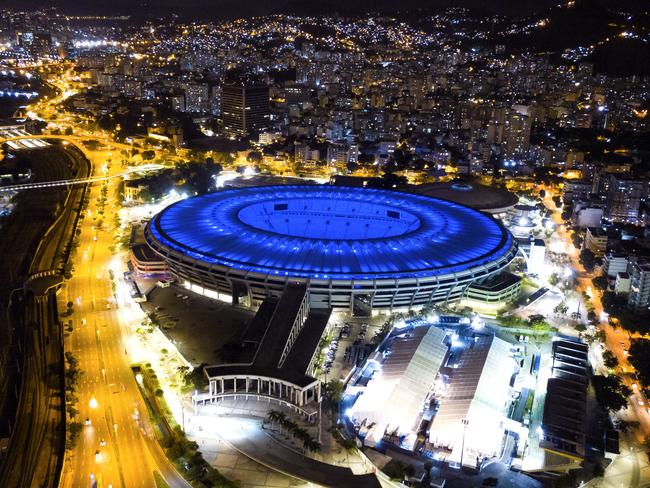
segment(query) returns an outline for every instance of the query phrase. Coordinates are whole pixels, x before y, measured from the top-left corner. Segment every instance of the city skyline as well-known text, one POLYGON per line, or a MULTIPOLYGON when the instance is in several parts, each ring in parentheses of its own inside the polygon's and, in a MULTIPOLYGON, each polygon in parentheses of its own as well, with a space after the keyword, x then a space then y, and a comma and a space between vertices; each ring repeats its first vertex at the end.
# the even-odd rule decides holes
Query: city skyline
POLYGON ((616 486, 642 488, 650 483, 650 13, 631 1, 497 2, 253 2, 91 2, 61 2, 0 9, 0 487, 123 488, 311 488, 475 488, 486 486, 541 488, 616 486))

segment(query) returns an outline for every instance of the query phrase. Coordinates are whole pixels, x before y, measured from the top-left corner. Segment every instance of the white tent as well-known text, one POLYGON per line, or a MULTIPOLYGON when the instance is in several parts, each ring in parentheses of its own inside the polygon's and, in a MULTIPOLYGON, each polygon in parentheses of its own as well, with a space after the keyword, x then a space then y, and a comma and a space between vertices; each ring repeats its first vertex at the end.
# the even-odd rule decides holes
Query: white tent
POLYGON ((374 433, 380 438, 386 430, 392 431, 396 430, 400 433, 409 433, 415 426, 415 422, 422 410, 423 405, 433 387, 438 371, 445 358, 448 348, 444 341, 447 333, 434 326, 416 328, 394 339, 388 348, 388 353, 380 362, 372 378, 352 409, 351 416, 358 422, 375 423, 374 433))

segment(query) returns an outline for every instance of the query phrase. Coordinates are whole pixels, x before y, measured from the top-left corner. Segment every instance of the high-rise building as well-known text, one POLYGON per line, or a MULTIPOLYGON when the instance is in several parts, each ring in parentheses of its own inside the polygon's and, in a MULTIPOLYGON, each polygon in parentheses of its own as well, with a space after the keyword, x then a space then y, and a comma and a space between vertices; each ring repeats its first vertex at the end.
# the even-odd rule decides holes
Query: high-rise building
POLYGON ((531 120, 528 116, 514 111, 506 120, 504 132, 504 155, 509 158, 524 156, 528 154, 530 147, 531 120))
POLYGON ((628 306, 636 311, 650 308, 650 262, 646 260, 640 260, 630 265, 630 289, 628 299, 628 306))
POLYGON ((642 180, 623 179, 616 175, 610 175, 609 183, 607 193, 606 215, 610 220, 618 222, 637 222, 641 200, 643 198, 647 183, 642 180))
POLYGON ((358 148, 356 144, 338 143, 330 143, 327 150, 327 162, 331 164, 338 163, 343 164, 352 163, 356 163, 358 159, 358 148))
POLYGON ((221 115, 225 132, 234 135, 242 135, 257 132, 268 127, 270 113, 269 100, 269 87, 264 84, 257 84, 236 82, 223 85, 221 95, 221 115))

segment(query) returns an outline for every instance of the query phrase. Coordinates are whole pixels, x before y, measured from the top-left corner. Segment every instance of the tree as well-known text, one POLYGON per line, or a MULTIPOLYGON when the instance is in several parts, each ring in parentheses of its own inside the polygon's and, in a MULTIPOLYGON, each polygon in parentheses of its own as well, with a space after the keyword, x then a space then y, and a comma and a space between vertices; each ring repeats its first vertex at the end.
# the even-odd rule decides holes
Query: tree
POLYGON ((550 285, 555 286, 559 283, 560 279, 557 273, 552 273, 549 277, 549 279, 548 280, 550 285))
POLYGON ((618 360, 614 354, 610 351, 606 349, 603 353, 603 359, 605 366, 611 369, 616 368, 619 364, 618 360))
POLYGON ((594 253, 590 250, 585 248, 581 250, 579 255, 579 259, 587 271, 591 272, 594 268, 596 262, 594 253))
POLYGON ((623 432, 627 432, 631 430, 635 430, 640 427, 640 423, 637 421, 628 421, 620 419, 614 420, 614 427, 618 430, 623 432))
POLYGON ((202 391, 208 386, 208 380, 204 373, 204 369, 205 364, 201 364, 201 365, 190 370, 190 368, 186 366, 177 367, 177 370, 183 381, 183 388, 184 392, 188 393, 194 390, 202 391))
POLYGON ((622 383, 620 378, 613 375, 608 376, 598 375, 592 376, 592 384, 594 388, 597 400, 601 407, 611 412, 616 412, 627 406, 628 398, 632 393, 630 389, 622 383))
POLYGON ((528 323, 529 327, 535 330, 549 330, 549 325, 544 315, 538 314, 533 314, 528 317, 528 323))
POLYGON ((571 239, 573 244, 576 249, 580 249, 582 246, 584 238, 583 238, 582 234, 578 232, 574 232, 571 236, 571 239))
POLYGON ((595 288, 602 291, 606 290, 608 287, 608 281, 606 276, 601 276, 596 277, 592 279, 592 283, 595 288))
POLYGON ((83 428, 82 424, 79 422, 70 422, 68 425, 68 438, 66 444, 67 449, 72 449, 75 445, 78 438, 83 428))
POLYGON ((330 403, 334 405, 338 405, 341 401, 345 386, 342 381, 335 379, 327 382, 324 386, 324 392, 325 396, 330 403))
POLYGON ((391 459, 384 467, 382 471, 393 480, 401 481, 408 476, 413 476, 415 473, 415 469, 413 465, 409 464, 408 465, 396 459, 391 459))
POLYGON ((147 188, 144 188, 140 190, 138 194, 138 198, 144 202, 148 202, 152 201, 154 197, 151 191, 147 188))
POLYGON ((644 339, 632 339, 629 350, 628 361, 633 365, 637 372, 639 378, 641 382, 645 387, 650 386, 650 340, 644 339))
POLYGON ((563 301, 554 307, 553 312, 557 315, 564 315, 568 312, 568 307, 565 301, 563 301))
POLYGON ((619 312, 626 309, 627 301, 623 295, 617 295, 615 292, 605 291, 601 297, 601 301, 603 308, 605 312, 611 315, 617 315, 618 311, 619 312))
POLYGON ((562 205, 561 197, 557 195, 556 195, 552 197, 552 199, 554 203, 557 208, 560 208, 562 205))

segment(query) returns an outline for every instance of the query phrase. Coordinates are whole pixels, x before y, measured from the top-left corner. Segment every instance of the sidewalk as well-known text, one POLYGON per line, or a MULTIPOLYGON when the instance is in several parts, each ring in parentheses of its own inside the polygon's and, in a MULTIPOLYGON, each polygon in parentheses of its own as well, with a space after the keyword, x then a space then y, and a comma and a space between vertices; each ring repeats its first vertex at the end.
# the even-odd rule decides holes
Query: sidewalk
POLYGON ((214 417, 205 415, 193 417, 193 438, 200 424, 203 433, 214 434, 243 454, 263 465, 291 476, 323 486, 340 487, 376 488, 381 485, 373 474, 365 474, 355 475, 350 468, 324 463, 304 456, 284 446, 267 434, 261 427, 261 419, 252 419, 232 417, 214 417))

